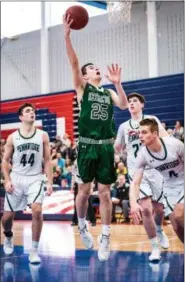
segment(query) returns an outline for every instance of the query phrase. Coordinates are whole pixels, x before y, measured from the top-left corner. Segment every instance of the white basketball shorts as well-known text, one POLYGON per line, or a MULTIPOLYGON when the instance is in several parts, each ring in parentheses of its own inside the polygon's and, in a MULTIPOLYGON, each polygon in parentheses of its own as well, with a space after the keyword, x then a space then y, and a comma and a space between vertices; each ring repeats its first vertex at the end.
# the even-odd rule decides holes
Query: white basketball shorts
MULTIPOLYGON (((139 199, 142 199, 147 197, 151 197, 152 199, 152 201, 156 201, 160 203, 164 204, 163 189, 163 178, 160 173, 156 170, 152 169, 148 169, 144 171, 143 178, 140 187, 139 199)), ((129 170, 129 177, 131 181, 132 181, 134 174, 134 170, 129 170)))
POLYGON ((5 195, 4 210, 7 211, 21 211, 26 209, 27 205, 31 205, 33 203, 41 203, 43 202, 44 194, 44 179, 42 174, 37 175, 33 176, 23 176, 18 174, 14 172, 11 172, 10 177, 14 188, 13 193, 6 193, 5 195))
POLYGON ((171 187, 165 188, 164 186, 164 195, 165 203, 164 207, 165 215, 166 216, 170 215, 173 211, 176 205, 176 204, 180 203, 184 203, 184 185, 180 185, 175 187, 171 187))

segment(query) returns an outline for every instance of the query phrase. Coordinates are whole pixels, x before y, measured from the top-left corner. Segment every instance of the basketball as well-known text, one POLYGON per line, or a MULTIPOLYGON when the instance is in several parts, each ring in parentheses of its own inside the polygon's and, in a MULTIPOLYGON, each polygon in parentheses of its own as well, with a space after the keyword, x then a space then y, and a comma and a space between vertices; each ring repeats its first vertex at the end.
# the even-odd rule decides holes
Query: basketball
POLYGON ((88 13, 86 9, 80 6, 76 5, 69 7, 66 12, 66 14, 70 14, 70 18, 74 19, 73 20, 73 23, 71 25, 71 29, 78 30, 84 28, 87 24, 89 20, 89 18, 88 13))

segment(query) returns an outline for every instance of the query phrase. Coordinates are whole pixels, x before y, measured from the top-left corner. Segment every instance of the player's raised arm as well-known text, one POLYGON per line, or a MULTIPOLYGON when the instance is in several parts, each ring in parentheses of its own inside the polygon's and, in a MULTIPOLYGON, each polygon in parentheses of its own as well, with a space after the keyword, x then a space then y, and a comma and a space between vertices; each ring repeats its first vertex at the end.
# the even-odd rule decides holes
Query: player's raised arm
POLYGON ((161 123, 159 119, 155 116, 152 117, 157 121, 159 129, 159 137, 162 137, 160 138, 165 137, 169 136, 169 134, 168 133, 161 123))
POLYGON ((114 90, 110 89, 109 90, 111 94, 112 99, 115 105, 121 109, 126 109, 128 108, 128 104, 127 97, 121 83, 121 67, 118 66, 118 64, 112 64, 112 66, 108 66, 108 70, 109 72, 106 76, 106 77, 110 82, 114 84, 116 91, 116 93, 114 90))
POLYGON ((44 170, 47 176, 48 181, 47 186, 47 195, 51 195, 52 191, 53 177, 52 167, 51 160, 50 152, 49 139, 48 134, 45 132, 43 136, 43 140, 44 156, 44 170))
POLYGON ((70 19, 70 15, 65 14, 63 17, 64 29, 64 35, 66 47, 67 54, 72 68, 73 78, 74 87, 77 93, 77 97, 79 101, 82 98, 78 96, 82 95, 82 93, 86 83, 83 78, 80 68, 78 58, 76 53, 72 45, 71 39, 70 36, 71 29, 70 27, 73 21, 74 20, 70 19))

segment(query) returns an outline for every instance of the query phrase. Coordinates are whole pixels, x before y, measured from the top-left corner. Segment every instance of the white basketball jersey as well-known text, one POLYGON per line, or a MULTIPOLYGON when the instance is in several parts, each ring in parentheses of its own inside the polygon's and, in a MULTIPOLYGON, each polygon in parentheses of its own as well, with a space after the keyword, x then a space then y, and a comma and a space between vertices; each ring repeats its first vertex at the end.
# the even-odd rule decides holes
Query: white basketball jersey
POLYGON ((19 130, 15 131, 13 134, 13 142, 14 150, 12 160, 12 171, 19 174, 26 176, 31 175, 36 175, 42 173, 43 151, 43 131, 39 129, 35 129, 35 130, 34 134, 30 137, 26 138, 21 135, 19 130))
POLYGON ((136 163, 136 167, 137 169, 141 169, 143 171, 146 165, 150 166, 150 167, 155 169, 160 172, 163 176, 164 180, 164 188, 176 188, 179 186, 183 187, 184 183, 184 144, 180 141, 177 139, 173 137, 165 137, 161 138, 162 145, 162 149, 161 151, 156 153, 149 151, 149 149, 144 146, 141 149, 138 156, 136 163))
POLYGON ((159 127, 159 131, 162 127, 163 130, 163 128, 159 120, 154 116, 147 115, 143 115, 141 120, 138 121, 134 120, 131 119, 121 124, 118 130, 116 141, 115 143, 121 144, 126 146, 127 158, 127 165, 128 169, 133 170, 134 169, 137 155, 142 144, 141 143, 139 137, 139 132, 140 124, 139 126, 140 121, 146 118, 155 118, 158 123, 159 127))

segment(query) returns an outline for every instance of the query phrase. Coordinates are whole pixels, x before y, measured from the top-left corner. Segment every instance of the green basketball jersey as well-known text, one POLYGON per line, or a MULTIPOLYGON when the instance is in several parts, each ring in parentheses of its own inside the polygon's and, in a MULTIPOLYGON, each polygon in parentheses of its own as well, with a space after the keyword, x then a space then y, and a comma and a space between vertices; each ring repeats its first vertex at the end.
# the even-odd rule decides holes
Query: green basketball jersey
POLYGON ((102 88, 97 88, 91 84, 87 83, 85 87, 83 97, 81 101, 81 108, 79 120, 78 125, 79 135, 82 137, 91 138, 96 140, 107 139, 111 138, 115 136, 115 123, 113 117, 113 104, 109 90, 102 88))

